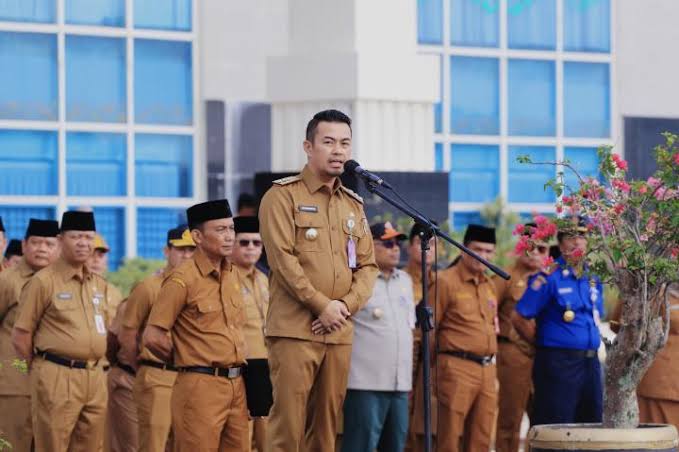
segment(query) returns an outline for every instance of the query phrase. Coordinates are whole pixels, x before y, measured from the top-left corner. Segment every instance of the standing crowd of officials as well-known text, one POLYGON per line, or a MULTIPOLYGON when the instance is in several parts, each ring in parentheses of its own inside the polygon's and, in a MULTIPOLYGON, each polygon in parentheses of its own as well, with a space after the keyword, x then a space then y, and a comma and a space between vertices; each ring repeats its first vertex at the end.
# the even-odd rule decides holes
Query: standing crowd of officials
MULTIPOLYGON (((308 123, 304 147, 308 163, 298 175, 275 181, 260 203, 258 216, 240 209, 235 219, 226 199, 197 204, 186 210, 188 224, 167 231, 164 268, 136 284, 126 299, 105 278, 109 246, 97 232, 93 212, 69 211, 58 221, 30 219, 23 241, 9 247, 0 277, 0 434, 18 451, 334 451, 420 451, 424 445, 421 342, 414 309, 423 297, 420 245, 424 230, 416 224, 407 236, 388 222, 368 223, 361 198, 339 182, 346 161, 351 158, 351 119, 337 110, 318 112, 308 123), (402 242, 407 242, 408 266, 399 270, 402 242), (22 373, 17 359, 26 360, 28 375, 22 373), (265 248, 267 268, 259 263, 265 248)), ((587 245, 586 218, 573 218, 572 228, 558 231, 559 259, 546 268, 549 243, 535 244, 508 269, 511 280, 489 277, 484 266, 464 253, 445 270, 434 269, 433 238, 427 255, 428 293, 435 312, 431 344, 434 443, 436 451, 519 451, 521 422, 527 412, 533 424, 601 421, 602 391, 599 358, 599 323, 604 314, 603 286, 581 260, 587 245)), ((642 421, 679 424, 679 386, 671 377, 677 351, 679 299, 671 286, 671 338, 639 389, 642 421)), ((482 258, 493 259, 496 248, 495 229, 469 224, 463 243, 482 258)), ((0 218, 0 250, 6 247, 5 231, 0 218)))

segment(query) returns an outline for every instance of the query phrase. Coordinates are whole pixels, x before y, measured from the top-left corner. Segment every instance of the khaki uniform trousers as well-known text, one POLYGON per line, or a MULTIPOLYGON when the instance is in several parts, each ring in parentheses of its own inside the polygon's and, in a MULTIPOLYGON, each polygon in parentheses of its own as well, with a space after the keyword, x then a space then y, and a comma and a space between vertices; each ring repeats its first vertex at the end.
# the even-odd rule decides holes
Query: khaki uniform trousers
POLYGON ((100 450, 103 446, 107 401, 107 389, 105 373, 100 365, 91 369, 72 369, 36 357, 33 362, 30 374, 32 419, 36 451, 65 452, 90 452, 100 450))
POLYGON ((112 366, 107 375, 109 396, 108 403, 106 442, 105 450, 111 452, 125 452, 136 451, 138 448, 138 432, 137 413, 133 396, 132 389, 135 377, 129 374, 120 368, 112 366))
POLYGON ((138 369, 133 388, 133 392, 138 415, 139 447, 139 452, 159 452, 172 450, 171 431, 171 402, 172 392, 177 376, 177 371, 159 369, 142 365, 138 369))
POLYGON ((533 359, 520 350, 515 344, 511 343, 500 342, 497 358, 497 374, 500 385, 499 394, 499 412, 497 424, 496 452, 518 452, 520 443, 520 430, 524 413, 527 409, 530 397, 532 384, 532 377, 533 359))
POLYGON ((483 366, 474 362, 443 354, 438 354, 437 384, 439 406, 438 410, 437 452, 486 452, 490 449, 497 410, 497 382, 495 365, 483 366))
POLYGON ((267 440, 268 452, 303 452, 330 451, 334 450, 338 426, 346 390, 351 352, 351 345, 336 345, 281 337, 268 339, 270 372, 273 388, 273 405, 270 413, 267 440))
POLYGON ((179 372, 172 393, 172 428, 174 432, 174 452, 242 452, 248 450, 249 443, 248 419, 244 381, 241 376, 235 379, 189 372, 179 372))
POLYGON ((251 446, 249 450, 252 452, 265 452, 266 437, 266 433, 268 424, 268 417, 257 417, 249 421, 250 441, 251 446))
MULTIPOLYGON (((30 396, 20 395, 0 395, 0 436, 12 445, 12 451, 19 452, 30 451, 33 437, 31 413, 31 403, 30 396)), ((24 378, 30 378, 27 374, 24 378)))
POLYGON ((650 398, 642 396, 638 396, 638 401, 640 413, 640 423, 652 423, 667 424, 674 425, 679 431, 679 401, 659 399, 650 398))

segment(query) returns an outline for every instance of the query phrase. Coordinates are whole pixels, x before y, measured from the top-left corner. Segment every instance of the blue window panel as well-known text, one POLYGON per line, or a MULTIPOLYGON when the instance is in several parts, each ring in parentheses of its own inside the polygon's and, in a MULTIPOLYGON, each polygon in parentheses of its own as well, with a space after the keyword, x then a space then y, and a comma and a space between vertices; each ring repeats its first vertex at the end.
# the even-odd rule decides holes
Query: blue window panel
MULTIPOLYGON (((597 153, 597 148, 587 147, 566 147, 564 150, 564 159, 569 161, 572 166, 577 170, 581 177, 586 178, 591 177, 602 180, 602 176, 599 172, 599 159, 597 153)), ((576 191, 579 187, 579 181, 576 175, 569 168, 563 168, 565 180, 567 187, 567 191, 576 191)))
POLYGON ((58 112, 57 55, 57 43, 56 34, 44 34, 0 32, 0 88, 0 119, 33 120, 56 120, 58 112))
POLYGON ((564 49, 568 51, 591 52, 610 52, 610 0, 564 0, 564 49))
POLYGON ((65 7, 66 23, 71 24, 93 25, 100 26, 121 27, 125 25, 125 0, 66 0, 65 7))
POLYGON ((191 0, 138 0, 134 2, 134 14, 135 28, 143 28, 169 30, 190 31, 192 27, 192 21, 191 0))
POLYGON ((444 169, 443 143, 435 143, 435 171, 443 171, 444 169))
POLYGON ((443 101, 444 91, 443 87, 444 79, 444 65, 447 59, 442 56, 440 59, 440 72, 439 101, 434 104, 434 127, 436 133, 443 133, 443 120, 442 116, 443 110, 443 101))
POLYGON ((0 206, 0 212, 6 231, 6 238, 24 239, 28 223, 31 218, 51 220, 55 220, 55 209, 51 207, 41 206, 22 207, 10 206, 0 206))
POLYGON ((442 44, 443 40, 443 7, 442 0, 417 0, 418 20, 418 42, 421 44, 442 44))
POLYGON ((463 46, 486 47, 497 47, 499 43, 499 10, 500 0, 451 0, 451 14, 450 33, 452 45, 463 46))
POLYGON ((189 197, 193 194, 193 179, 192 175, 193 161, 192 136, 144 134, 136 134, 135 145, 136 158, 135 163, 136 185, 136 195, 141 196, 166 197, 189 197))
POLYGON ((0 130, 0 194, 9 195, 56 195, 58 186, 57 157, 58 141, 56 132, 19 130, 0 130))
POLYGON ((547 181, 554 178, 556 173, 554 167, 550 165, 542 165, 519 163, 516 158, 522 155, 529 155, 534 162, 556 162, 556 153, 554 147, 540 146, 509 146, 509 202, 526 203, 547 203, 555 201, 555 193, 549 188, 545 189, 544 186, 547 181))
POLYGON ((519 49, 552 50, 556 48, 556 0, 508 0, 508 44, 510 48, 519 49))
POLYGON ((487 135, 497 135, 499 131, 499 64, 496 58, 481 58, 461 56, 453 56, 450 61, 451 65, 450 77, 451 89, 451 129, 453 133, 487 135))
POLYGON ((553 61, 524 60, 509 60, 508 71, 508 119, 510 135, 537 136, 554 136, 556 132, 556 99, 555 76, 555 65, 553 61))
POLYGON ((135 119, 137 123, 191 125, 193 120, 193 109, 191 44, 186 42, 176 42, 136 39, 135 45, 135 119))
POLYGON ((170 229, 186 223, 185 211, 181 209, 155 208, 139 208, 137 212, 137 254, 139 257, 155 259, 164 259, 163 250, 166 244, 167 232, 170 229))
POLYGON ((610 133, 610 94, 609 65, 605 63, 584 63, 564 62, 564 134, 569 137, 608 137, 610 133))
POLYGON ((30 22, 45 23, 54 23, 56 18, 56 0, 0 0, 0 21, 30 22))
POLYGON ((451 149, 450 200, 454 202, 488 202, 493 200, 499 195, 499 146, 488 145, 452 144, 451 149))
POLYGON ((67 134, 66 154, 67 172, 67 194, 73 196, 124 196, 126 192, 126 134, 104 133, 74 132, 67 134))
POLYGON ((109 271, 115 271, 122 262, 125 255, 125 215, 124 208, 120 207, 93 207, 97 232, 104 237, 110 248, 109 255, 109 271))
POLYGON ((451 222, 454 230, 459 232, 463 232, 469 224, 483 224, 480 212, 456 212, 451 215, 451 222))
POLYGON ((90 37, 78 36, 66 36, 66 113, 68 121, 99 122, 116 122, 120 123, 126 121, 126 48, 124 39, 90 37))

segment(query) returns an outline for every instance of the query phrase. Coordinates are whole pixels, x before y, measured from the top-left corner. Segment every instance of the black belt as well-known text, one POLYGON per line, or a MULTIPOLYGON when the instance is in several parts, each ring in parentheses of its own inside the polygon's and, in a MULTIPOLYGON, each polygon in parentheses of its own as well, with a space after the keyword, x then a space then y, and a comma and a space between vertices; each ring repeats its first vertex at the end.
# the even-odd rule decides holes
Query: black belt
POLYGON ((136 376, 136 372, 134 368, 128 365, 121 363, 116 363, 115 366, 121 369, 127 373, 132 376, 136 376))
POLYGON ((37 351, 37 355, 50 362, 67 367, 71 368, 82 369, 94 368, 98 364, 99 360, 94 361, 94 364, 90 364, 90 361, 86 361, 70 359, 66 358, 47 352, 37 351))
POLYGON ((243 366, 224 368, 214 367, 192 366, 188 366, 186 367, 180 367, 176 369, 180 372, 189 372, 198 373, 215 376, 224 377, 230 379, 234 379, 240 377, 243 373, 243 366))
POLYGON ((587 350, 571 349, 562 348, 546 347, 538 347, 538 349, 550 351, 555 351, 563 353, 568 355, 574 358, 585 358, 589 359, 593 358, 598 357, 598 350, 594 349, 587 350))
POLYGON ((512 343, 512 342, 508 337, 504 336, 497 336, 497 341, 500 343, 512 343))
POLYGON ((486 366, 494 364, 495 359, 495 355, 482 356, 476 355, 471 353, 458 351, 440 351, 440 353, 445 354, 467 360, 474 362, 482 366, 486 366))
POLYGON ((163 370, 173 371, 177 371, 176 367, 172 365, 164 363, 160 363, 150 360, 139 360, 139 365, 147 366, 163 370))

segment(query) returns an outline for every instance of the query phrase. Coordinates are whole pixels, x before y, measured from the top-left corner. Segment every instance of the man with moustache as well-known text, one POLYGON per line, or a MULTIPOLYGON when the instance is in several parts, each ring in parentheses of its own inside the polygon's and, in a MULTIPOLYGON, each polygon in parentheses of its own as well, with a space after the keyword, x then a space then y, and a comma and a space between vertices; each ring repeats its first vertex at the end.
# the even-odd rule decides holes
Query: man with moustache
POLYGON ((356 313, 369 299, 377 274, 372 239, 361 198, 341 184, 339 177, 344 172, 344 163, 351 158, 352 135, 350 118, 335 109, 318 112, 309 122, 303 147, 307 157, 307 164, 299 175, 275 181, 273 187, 265 194, 260 206, 261 232, 271 269, 270 300, 266 331, 269 347, 269 360, 274 400, 270 415, 267 441, 269 452, 326 451, 334 448, 338 425, 347 384, 353 329, 348 317, 356 313), (316 319, 325 334, 313 334, 312 324, 316 319))
POLYGON ((17 316, 21 291, 35 273, 51 264, 60 255, 57 237, 59 230, 57 221, 30 218, 22 245, 24 255, 16 266, 0 274, 0 360, 3 364, 0 368, 0 404, 3 408, 0 412, 0 432, 16 451, 28 451, 31 447, 33 435, 31 414, 29 378, 10 365, 17 356, 11 344, 11 335, 17 316))
POLYGON ((96 451, 102 447, 107 401, 106 378, 101 364, 106 350, 106 317, 104 306, 107 285, 104 279, 88 270, 85 264, 92 252, 95 233, 95 221, 92 212, 67 211, 63 214, 59 238, 61 257, 51 265, 35 274, 20 294, 19 312, 12 335, 13 344, 19 357, 27 360, 31 369, 30 376, 32 416, 36 450, 56 452, 77 451, 96 451))

